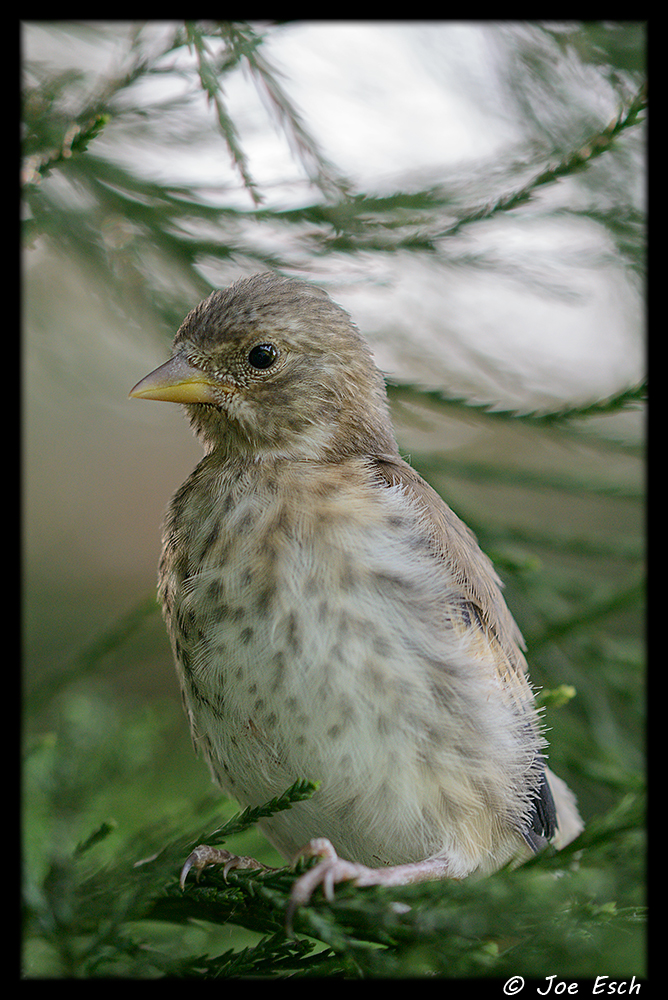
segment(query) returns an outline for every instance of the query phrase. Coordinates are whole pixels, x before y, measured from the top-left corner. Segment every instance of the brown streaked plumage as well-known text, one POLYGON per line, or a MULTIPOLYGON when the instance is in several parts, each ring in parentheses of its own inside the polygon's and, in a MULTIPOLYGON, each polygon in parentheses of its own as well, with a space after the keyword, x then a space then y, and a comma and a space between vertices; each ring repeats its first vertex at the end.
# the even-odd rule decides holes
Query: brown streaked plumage
MULTIPOLYGON (((287 858, 302 850, 321 856, 321 862, 295 882, 293 907, 306 901, 318 884, 330 895, 336 881, 391 884, 488 872, 539 849, 549 841, 568 843, 582 827, 572 794, 544 765, 545 742, 526 670, 522 637, 504 601, 499 578, 471 532, 415 471, 400 458, 390 421, 383 378, 349 316, 322 291, 307 284, 267 273, 244 279, 209 296, 187 316, 175 338, 173 358, 140 382, 131 396, 182 402, 207 454, 172 500, 165 524, 159 588, 195 744, 205 755, 215 779, 244 805, 259 805, 302 777, 321 782, 314 797, 264 822, 266 835, 287 858)), ((256 864, 203 846, 189 858, 183 873, 215 861, 248 868, 256 864)))

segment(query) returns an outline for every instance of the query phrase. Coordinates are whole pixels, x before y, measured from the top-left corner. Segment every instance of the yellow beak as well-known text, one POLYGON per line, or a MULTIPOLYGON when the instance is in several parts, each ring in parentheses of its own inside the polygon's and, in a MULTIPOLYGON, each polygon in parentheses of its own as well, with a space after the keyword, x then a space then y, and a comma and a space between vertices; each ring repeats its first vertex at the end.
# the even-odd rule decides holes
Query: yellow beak
POLYGON ((226 389, 224 384, 217 383, 203 371, 190 364, 183 358, 177 354, 138 382, 130 392, 128 397, 183 403, 208 403, 220 405, 220 392, 226 389), (213 393, 216 388, 218 393, 213 393))

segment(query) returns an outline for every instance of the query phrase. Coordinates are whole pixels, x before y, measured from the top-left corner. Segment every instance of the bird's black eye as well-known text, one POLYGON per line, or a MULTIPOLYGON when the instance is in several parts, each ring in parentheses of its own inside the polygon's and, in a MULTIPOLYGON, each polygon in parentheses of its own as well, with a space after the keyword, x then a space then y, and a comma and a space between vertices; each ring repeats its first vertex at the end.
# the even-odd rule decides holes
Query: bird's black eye
POLYGON ((248 357, 248 361, 251 366, 256 369, 263 370, 269 368, 276 362, 279 353, 277 348, 272 344, 260 344, 253 347, 249 352, 248 357))

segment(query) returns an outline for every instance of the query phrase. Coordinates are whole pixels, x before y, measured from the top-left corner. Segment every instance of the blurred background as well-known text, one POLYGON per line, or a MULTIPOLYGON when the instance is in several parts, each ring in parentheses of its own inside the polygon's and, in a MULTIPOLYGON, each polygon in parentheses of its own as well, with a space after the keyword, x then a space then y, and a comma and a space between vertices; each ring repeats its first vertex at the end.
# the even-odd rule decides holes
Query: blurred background
MULTIPOLYGON (((563 690, 547 705, 551 766, 576 789, 586 820, 610 808, 643 780, 642 581, 644 494, 645 25, 633 22, 56 22, 22 24, 22 351, 24 730, 28 743, 24 825, 31 905, 41 913, 49 864, 110 813, 126 839, 148 816, 167 815, 210 788, 208 771, 193 755, 163 626, 154 601, 161 518, 169 498, 201 456, 179 407, 127 399, 131 386, 169 356, 171 339, 186 313, 209 291, 267 268, 318 283, 353 315, 387 377, 400 450, 474 530, 506 582, 507 600, 527 639, 532 678, 538 687, 563 690)), ((44 941, 30 951, 29 969, 53 971, 58 962, 44 941)))

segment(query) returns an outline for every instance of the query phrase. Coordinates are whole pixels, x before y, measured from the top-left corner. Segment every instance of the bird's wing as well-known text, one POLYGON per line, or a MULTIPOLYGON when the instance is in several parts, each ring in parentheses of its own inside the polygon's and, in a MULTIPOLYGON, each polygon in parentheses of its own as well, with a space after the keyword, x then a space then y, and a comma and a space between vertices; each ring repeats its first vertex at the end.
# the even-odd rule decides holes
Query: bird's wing
MULTIPOLYGON (((447 566, 449 576, 460 590, 460 601, 448 611, 456 628, 469 639, 469 652, 479 660, 492 666, 504 698, 533 726, 539 724, 533 691, 527 675, 527 665, 523 652, 525 645, 520 631, 509 610, 501 592, 502 584, 489 558, 482 552, 474 535, 425 480, 401 459, 384 456, 374 459, 374 473, 382 485, 398 486, 417 499, 430 525, 434 550, 447 566)), ((554 835, 557 819, 552 792, 546 776, 541 767, 531 812, 521 833, 532 850, 538 850, 554 835)))
POLYGON ((506 694, 520 706, 533 705, 533 692, 526 675, 527 665, 522 651, 525 647, 521 633, 508 608, 501 592, 502 584, 489 558, 482 552, 474 535, 427 482, 403 460, 384 456, 374 459, 374 472, 383 484, 398 485, 418 501, 430 526, 435 552, 444 562, 461 595, 458 609, 453 607, 456 625, 470 636, 473 655, 492 662, 506 694))

